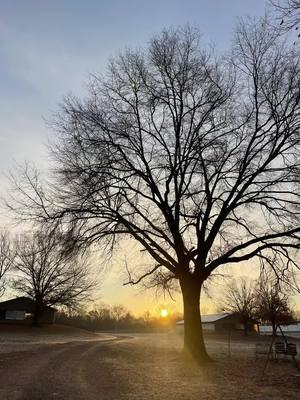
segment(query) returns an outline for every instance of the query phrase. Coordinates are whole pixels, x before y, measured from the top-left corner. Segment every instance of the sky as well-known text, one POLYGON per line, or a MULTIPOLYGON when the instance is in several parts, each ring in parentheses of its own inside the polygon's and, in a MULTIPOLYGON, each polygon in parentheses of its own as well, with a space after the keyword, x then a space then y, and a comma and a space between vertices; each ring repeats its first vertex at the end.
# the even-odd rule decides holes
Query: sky
MULTIPOLYGON (((174 26, 197 25, 202 33, 204 42, 213 44, 221 51, 229 48, 236 22, 238 17, 264 15, 266 4, 264 0, 150 0, 44 0, 0 0, 0 172, 0 194, 5 196, 7 189, 7 175, 9 170, 13 170, 16 164, 28 160, 34 162, 41 168, 46 168, 48 161, 46 145, 52 134, 45 121, 56 111, 64 95, 72 93, 80 97, 85 95, 89 74, 104 73, 109 58, 126 48, 135 48, 145 46, 151 37, 166 27, 174 26)), ((136 313, 142 313, 147 309, 155 313, 160 304, 165 304, 180 311, 182 306, 179 299, 175 305, 169 298, 156 298, 155 294, 124 286, 118 265, 107 273, 98 299, 107 303, 122 303, 136 313)), ((204 297, 204 309, 213 311, 215 306, 212 302, 204 297)), ((1 221, 8 222, 6 216, 2 212, 1 221)))

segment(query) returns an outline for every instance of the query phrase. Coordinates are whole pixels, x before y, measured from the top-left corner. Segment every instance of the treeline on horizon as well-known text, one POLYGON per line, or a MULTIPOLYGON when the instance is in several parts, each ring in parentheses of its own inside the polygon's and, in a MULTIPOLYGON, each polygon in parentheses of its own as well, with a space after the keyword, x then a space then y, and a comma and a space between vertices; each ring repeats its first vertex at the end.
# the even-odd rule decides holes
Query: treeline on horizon
POLYGON ((157 332, 169 330, 174 327, 177 321, 183 318, 181 313, 172 313, 166 317, 159 317, 153 316, 148 310, 141 316, 135 316, 123 306, 119 305, 114 306, 104 305, 90 311, 83 310, 79 310, 75 312, 70 312, 60 311, 57 313, 55 323, 71 326, 92 331, 108 331, 139 332, 157 332))

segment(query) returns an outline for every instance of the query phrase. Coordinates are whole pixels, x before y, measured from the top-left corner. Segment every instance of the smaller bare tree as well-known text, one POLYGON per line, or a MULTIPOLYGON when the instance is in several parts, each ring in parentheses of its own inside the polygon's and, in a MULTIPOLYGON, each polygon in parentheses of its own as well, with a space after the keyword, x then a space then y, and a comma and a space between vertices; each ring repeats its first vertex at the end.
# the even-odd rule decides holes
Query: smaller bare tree
POLYGON ((14 260, 15 256, 15 252, 12 243, 10 239, 9 234, 7 231, 1 231, 0 234, 0 297, 3 295, 6 287, 6 278, 8 273, 12 267, 14 260))
POLYGON ((125 317, 128 312, 128 311, 124 306, 120 304, 117 304, 113 306, 111 312, 113 318, 115 322, 115 329, 117 329, 120 327, 120 323, 123 318, 125 318, 125 317))
POLYGON ((255 285, 251 282, 242 277, 240 281, 232 280, 226 289, 222 302, 221 310, 227 312, 235 314, 239 317, 240 321, 243 324, 245 336, 246 334, 247 336, 249 328, 249 324, 253 319, 255 315, 256 306, 255 295, 255 285))
POLYGON ((41 314, 46 306, 63 305, 69 307, 73 307, 87 299, 91 292, 95 287, 95 283, 90 276, 87 258, 70 252, 66 252, 64 248, 64 242, 61 236, 53 233, 45 234, 39 232, 33 235, 25 235, 18 241, 17 248, 17 254, 14 263, 14 270, 20 274, 13 280, 13 285, 16 290, 27 295, 35 301, 36 308, 34 315, 33 324, 38 325, 41 314))
POLYGON ((286 289, 277 282, 275 282, 270 275, 262 274, 256 288, 256 315, 259 320, 264 323, 269 322, 272 326, 273 336, 276 336, 276 328, 277 324, 289 323, 294 321, 293 313, 290 306, 290 298, 289 293, 291 289, 286 289))

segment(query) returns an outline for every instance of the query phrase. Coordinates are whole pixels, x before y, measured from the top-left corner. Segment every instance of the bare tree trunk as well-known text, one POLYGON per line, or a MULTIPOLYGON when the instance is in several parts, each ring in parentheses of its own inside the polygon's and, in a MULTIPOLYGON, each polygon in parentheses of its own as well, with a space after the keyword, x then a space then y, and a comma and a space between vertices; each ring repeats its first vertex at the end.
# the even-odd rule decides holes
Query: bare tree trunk
POLYGON ((200 296, 202 284, 198 282, 196 283, 191 280, 180 281, 182 291, 184 308, 184 350, 191 354, 195 359, 201 363, 211 361, 211 360, 207 353, 205 345, 203 336, 203 332, 201 323, 200 306, 200 296))
POLYGON ((42 305, 37 299, 35 302, 35 311, 33 317, 32 325, 36 327, 38 327, 40 322, 40 318, 42 313, 42 305))
POLYGON ((273 321, 271 321, 272 329, 272 336, 275 337, 276 335, 276 323, 273 321))

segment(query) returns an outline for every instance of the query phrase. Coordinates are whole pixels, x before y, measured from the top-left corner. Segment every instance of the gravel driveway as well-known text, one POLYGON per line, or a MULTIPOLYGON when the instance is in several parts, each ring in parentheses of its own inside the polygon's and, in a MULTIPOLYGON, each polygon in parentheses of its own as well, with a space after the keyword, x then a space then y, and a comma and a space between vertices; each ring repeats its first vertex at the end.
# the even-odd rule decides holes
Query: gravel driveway
POLYGON ((232 357, 228 359, 226 341, 210 339, 207 341, 210 354, 214 355, 217 362, 200 368, 193 361, 183 358, 181 352, 181 339, 177 336, 165 334, 137 334, 132 336, 118 335, 106 339, 96 340, 93 334, 89 340, 70 340, 63 343, 21 343, 1 344, 8 350, 0 352, 0 400, 47 400, 51 399, 72 400, 229 400, 251 399, 295 400, 300 398, 300 379, 291 363, 285 360, 270 364, 266 375, 262 380, 261 373, 264 363, 263 359, 255 361, 253 351, 253 344, 236 341, 232 344, 232 357))

